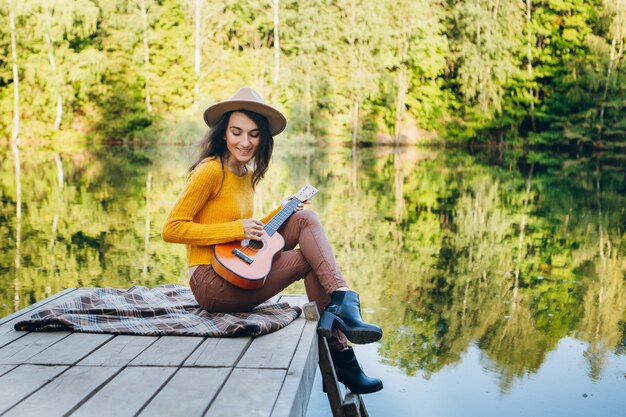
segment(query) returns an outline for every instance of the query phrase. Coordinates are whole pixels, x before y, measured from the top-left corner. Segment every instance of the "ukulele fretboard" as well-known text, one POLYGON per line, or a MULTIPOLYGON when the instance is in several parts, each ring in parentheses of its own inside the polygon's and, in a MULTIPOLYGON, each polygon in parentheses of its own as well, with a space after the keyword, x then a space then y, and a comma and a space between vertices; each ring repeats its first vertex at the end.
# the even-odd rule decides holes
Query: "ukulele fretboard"
POLYGON ((269 236, 273 236, 280 227, 293 213, 295 209, 301 202, 300 200, 294 197, 268 222, 264 227, 264 229, 269 236))

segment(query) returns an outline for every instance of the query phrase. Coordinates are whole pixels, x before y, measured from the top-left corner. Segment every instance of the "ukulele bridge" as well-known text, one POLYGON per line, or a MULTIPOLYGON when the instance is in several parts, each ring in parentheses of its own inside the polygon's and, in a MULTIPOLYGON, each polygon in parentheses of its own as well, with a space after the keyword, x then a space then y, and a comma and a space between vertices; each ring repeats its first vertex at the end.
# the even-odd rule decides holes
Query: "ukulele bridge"
POLYGON ((253 259, 248 256, 244 253, 238 249, 234 249, 232 252, 235 256, 239 258, 248 264, 252 264, 253 263, 253 259))

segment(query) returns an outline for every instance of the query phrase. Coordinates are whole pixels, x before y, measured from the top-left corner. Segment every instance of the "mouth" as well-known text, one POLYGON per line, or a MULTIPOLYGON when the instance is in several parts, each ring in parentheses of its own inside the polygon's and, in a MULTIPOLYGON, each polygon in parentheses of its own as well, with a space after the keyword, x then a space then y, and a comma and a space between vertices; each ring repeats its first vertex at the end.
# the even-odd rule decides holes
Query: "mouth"
POLYGON ((251 149, 245 149, 237 148, 237 151, 241 154, 239 155, 246 156, 252 156, 253 150, 251 149))

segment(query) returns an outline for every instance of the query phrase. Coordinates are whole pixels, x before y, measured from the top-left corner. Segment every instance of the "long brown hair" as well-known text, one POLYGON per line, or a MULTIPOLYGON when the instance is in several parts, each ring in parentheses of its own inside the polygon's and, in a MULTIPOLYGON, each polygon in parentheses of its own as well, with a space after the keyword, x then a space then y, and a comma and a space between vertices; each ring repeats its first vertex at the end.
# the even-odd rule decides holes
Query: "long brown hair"
MULTIPOLYGON (((260 132, 260 141, 254 159, 254 170, 252 176, 252 187, 254 189, 264 176, 268 168, 272 156, 274 141, 269 129, 269 125, 267 119, 258 113, 247 110, 235 110, 248 116, 256 125, 260 132)), ((231 114, 236 111, 231 111, 223 114, 219 121, 206 133, 200 143, 200 156, 190 167, 188 172, 191 172, 200 162, 209 157, 216 157, 221 161, 223 171, 228 152, 226 141, 224 140, 231 114)))

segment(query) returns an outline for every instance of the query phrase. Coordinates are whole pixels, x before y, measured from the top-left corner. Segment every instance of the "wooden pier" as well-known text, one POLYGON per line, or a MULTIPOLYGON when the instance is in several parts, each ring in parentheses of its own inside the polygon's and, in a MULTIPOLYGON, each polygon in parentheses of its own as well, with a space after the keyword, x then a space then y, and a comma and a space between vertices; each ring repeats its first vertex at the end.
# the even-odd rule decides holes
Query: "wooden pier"
MULTIPOLYGON (((147 416, 280 417, 305 415, 318 363, 318 339, 316 333, 317 322, 301 317, 277 332, 256 337, 212 338, 181 336, 137 336, 68 332, 30 332, 14 331, 13 325, 46 304, 59 302, 81 290, 70 289, 57 294, 0 320, 0 416, 147 416)), ((306 296, 281 295, 276 300, 302 306, 307 302, 306 296)))

